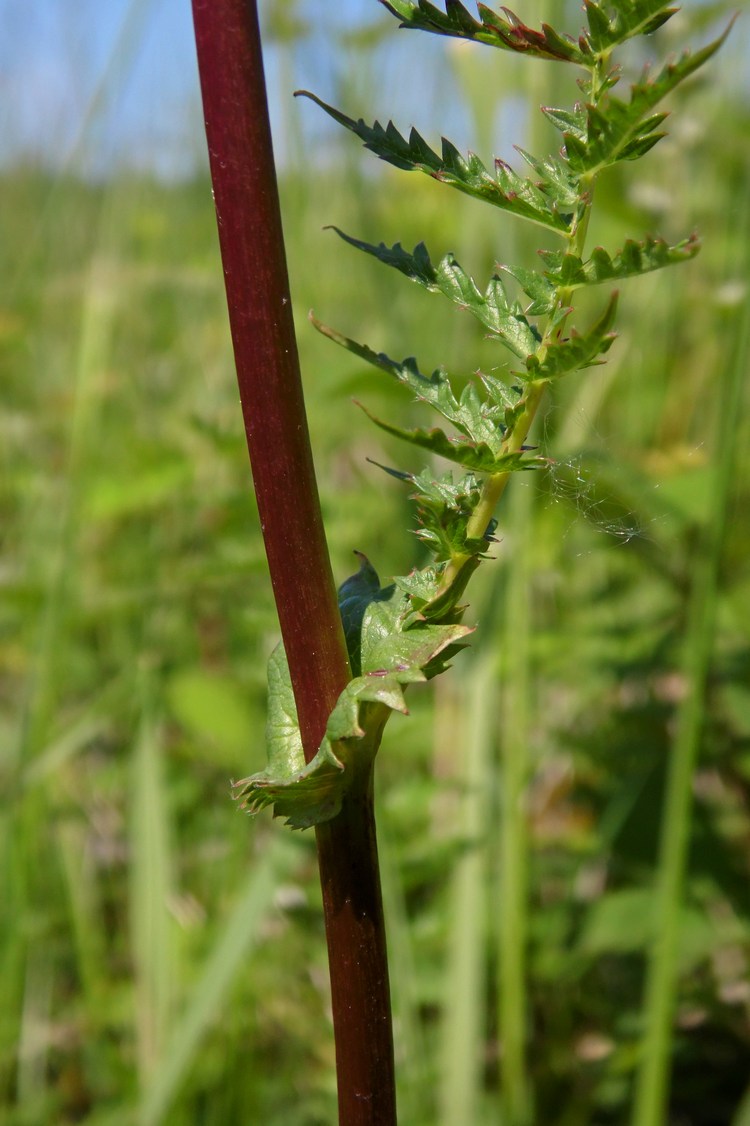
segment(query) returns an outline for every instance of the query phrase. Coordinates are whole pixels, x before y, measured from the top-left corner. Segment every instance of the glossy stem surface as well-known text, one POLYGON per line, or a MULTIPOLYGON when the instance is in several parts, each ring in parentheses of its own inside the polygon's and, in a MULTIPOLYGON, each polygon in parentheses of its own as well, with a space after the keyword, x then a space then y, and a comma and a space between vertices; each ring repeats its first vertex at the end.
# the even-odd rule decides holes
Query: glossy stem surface
MULTIPOLYGON (((255 0, 193 0, 193 13, 209 155, 238 382, 261 525, 297 709, 306 761, 315 755, 334 704, 349 679, 350 672, 323 526, 310 446, 293 321, 255 0)), ((331 979, 340 1126, 392 1126, 396 1120, 392 1031, 386 948, 372 798, 372 776, 369 772, 336 819, 316 829, 331 979)))
POLYGON ((303 398, 269 121, 256 6, 253 0, 193 0, 193 13, 211 172, 231 330, 243 416, 262 531, 296 701, 306 760, 315 755, 332 708, 350 675, 321 515, 303 398))

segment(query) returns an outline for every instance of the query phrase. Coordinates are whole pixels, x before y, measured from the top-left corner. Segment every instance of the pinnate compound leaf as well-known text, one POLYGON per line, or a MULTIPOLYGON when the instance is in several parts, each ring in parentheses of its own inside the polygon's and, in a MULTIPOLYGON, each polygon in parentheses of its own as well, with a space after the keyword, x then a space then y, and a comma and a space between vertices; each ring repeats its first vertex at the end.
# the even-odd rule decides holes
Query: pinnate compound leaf
POLYGON ((517 356, 524 359, 539 346, 539 338, 518 304, 509 301, 501 279, 496 277, 491 278, 486 291, 482 294, 471 277, 465 272, 452 254, 445 255, 437 264, 433 264, 423 243, 418 244, 410 254, 398 242, 390 248, 383 243, 376 245, 356 239, 333 227, 337 234, 346 242, 396 269, 429 291, 442 293, 458 306, 468 310, 517 356))
POLYGON ((402 170, 417 170, 468 195, 488 202, 501 209, 561 233, 567 232, 570 226, 570 216, 559 213, 555 194, 546 193, 531 181, 518 175, 504 162, 496 161, 494 176, 476 154, 470 153, 465 158, 451 142, 443 137, 441 155, 434 151, 415 129, 410 130, 408 141, 390 121, 384 128, 377 119, 373 125, 366 124, 363 119, 354 120, 307 91, 296 92, 312 100, 341 125, 359 137, 367 148, 383 160, 402 170))
POLYGON ((477 41, 502 49, 546 59, 582 63, 588 58, 584 48, 572 38, 560 34, 547 24, 543 24, 540 30, 530 28, 508 8, 501 8, 502 16, 483 3, 477 4, 480 20, 475 19, 459 0, 445 0, 445 12, 427 0, 381 0, 384 6, 400 20, 403 27, 426 30, 434 33, 477 41))
MULTIPOLYGON (((275 815, 283 817, 292 828, 303 829, 335 817, 347 792, 368 772, 379 745, 386 720, 392 711, 407 712, 403 691, 408 684, 425 680, 441 672, 450 656, 465 645, 471 629, 458 623, 404 625, 411 606, 408 594, 394 586, 379 591, 368 603, 368 590, 372 591, 373 577, 369 563, 362 557, 358 592, 365 604, 357 610, 361 618, 360 656, 361 674, 352 679, 340 696, 330 718, 318 752, 310 764, 305 764, 287 661, 281 644, 272 652, 268 668, 267 770, 233 784, 240 807, 254 813, 271 804, 275 815)), ((344 584, 344 600, 350 602, 357 597, 351 584, 358 576, 344 584)))
MULTIPOLYGON (((367 559, 360 554, 360 569, 340 589, 340 607, 353 675, 329 717, 324 738, 313 761, 305 764, 286 658, 280 646, 269 660, 268 769, 235 785, 241 807, 254 811, 268 805, 299 829, 336 817, 346 793, 367 778, 390 712, 406 710, 404 688, 442 672, 451 656, 468 642, 458 599, 492 539, 494 521, 479 538, 466 535, 480 492, 476 474, 527 468, 545 459, 526 457, 526 449, 503 453, 502 427, 513 427, 524 407, 523 391, 482 375, 489 397, 483 405, 471 385, 457 398, 444 371, 425 378, 411 359, 399 364, 343 337, 339 343, 399 379, 455 426, 462 436, 452 440, 441 430, 403 430, 374 419, 383 429, 466 466, 470 470, 455 487, 450 476, 436 478, 397 473, 415 485, 421 536, 437 563, 383 588, 367 559)), ((392 124, 367 126, 320 104, 380 156, 401 168, 417 168, 482 198, 499 190, 506 208, 568 233, 570 218, 559 224, 565 206, 577 209, 587 201, 588 182, 606 165, 640 156, 658 141, 664 114, 650 112, 665 95, 709 58, 723 41, 727 32, 710 46, 667 65, 653 81, 645 71, 626 103, 608 93, 617 79, 615 70, 606 75, 597 105, 544 111, 565 139, 565 160, 540 162, 522 153, 539 177, 538 185, 522 179, 500 161, 494 178, 472 153, 466 159, 445 139, 439 157, 414 130, 406 141, 392 124)), ((400 247, 372 246, 339 233, 344 239, 470 311, 526 363, 518 381, 546 381, 597 362, 612 344, 616 293, 588 332, 561 337, 568 311, 551 293, 642 273, 691 256, 697 247, 693 239, 669 248, 662 240, 630 241, 613 257, 598 247, 586 262, 570 254, 545 254, 546 275, 541 282, 523 270, 504 267, 530 296, 535 314, 550 313, 544 345, 518 305, 510 302, 500 277, 494 276, 483 294, 450 254, 434 266, 422 243, 410 254, 400 247)), ((458 0, 445 0, 445 12, 427 0, 381 0, 405 25, 487 42, 513 51, 582 63, 590 69, 592 56, 635 33, 653 31, 674 11, 655 0, 585 0, 590 31, 577 42, 544 26, 536 32, 505 8, 502 17, 480 2, 478 22, 458 0)), ((593 79, 581 87, 593 91, 593 79)))
POLYGON ((527 358, 527 371, 532 379, 553 379, 573 371, 593 365, 598 361, 598 357, 606 353, 614 341, 616 334, 611 331, 615 316, 618 295, 614 293, 601 315, 586 333, 580 334, 573 329, 569 337, 549 344, 543 357, 531 356, 527 358))
POLYGON ((697 52, 686 51, 676 60, 668 62, 653 79, 647 68, 632 87, 629 102, 607 94, 597 106, 585 106, 586 127, 584 136, 578 124, 565 128, 563 120, 559 116, 563 111, 545 110, 552 123, 563 129, 567 161, 574 173, 591 177, 605 167, 626 159, 636 159, 650 149, 664 134, 656 131, 667 115, 662 112, 651 114, 651 110, 680 83, 693 74, 719 49, 729 32, 731 23, 718 38, 697 52))

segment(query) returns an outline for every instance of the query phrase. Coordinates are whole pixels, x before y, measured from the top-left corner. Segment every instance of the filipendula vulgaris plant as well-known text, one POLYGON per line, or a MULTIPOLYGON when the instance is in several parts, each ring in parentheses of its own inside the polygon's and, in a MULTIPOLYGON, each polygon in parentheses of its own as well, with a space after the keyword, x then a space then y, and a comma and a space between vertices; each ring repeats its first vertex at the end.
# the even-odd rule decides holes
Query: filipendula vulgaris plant
POLYGON ((268 769, 234 784, 241 806, 255 812, 268 804, 294 828, 305 828, 335 817, 348 790, 370 770, 391 711, 406 712, 404 688, 437 675, 466 643, 472 628, 464 623, 464 595, 471 576, 490 551, 496 524, 495 511, 512 474, 547 465, 547 459, 526 444, 529 430, 549 386, 601 362, 613 343, 618 291, 611 291, 589 325, 576 324, 575 297, 584 288, 607 285, 692 259, 700 247, 694 234, 673 245, 651 235, 635 237, 614 248, 585 245, 598 177, 608 168, 644 157, 664 135, 662 100, 717 52, 729 30, 700 50, 648 69, 625 91, 614 52, 629 39, 654 32, 677 12, 661 0, 584 0, 586 27, 576 39, 545 24, 534 30, 505 7, 498 13, 480 2, 477 19, 457 0, 446 0, 445 11, 426 0, 379 0, 404 28, 422 30, 577 68, 579 97, 571 107, 540 110, 563 137, 560 151, 545 158, 517 149, 530 174, 524 175, 499 158, 490 169, 473 152, 465 157, 445 138, 438 153, 413 128, 407 139, 393 126, 356 120, 301 90, 380 158, 399 169, 418 172, 540 228, 544 236, 537 267, 503 263, 482 290, 451 253, 434 263, 422 242, 413 249, 367 243, 334 228, 344 241, 472 315, 513 358, 505 379, 481 371, 457 393, 445 369, 423 374, 414 358, 395 360, 312 319, 318 331, 402 385, 453 428, 405 429, 370 415, 376 426, 460 467, 458 472, 387 470, 412 488, 420 539, 431 556, 425 566, 382 587, 372 564, 361 555, 359 571, 340 586, 339 601, 353 676, 337 703, 316 757, 306 766, 283 646, 273 652, 268 669, 268 769))

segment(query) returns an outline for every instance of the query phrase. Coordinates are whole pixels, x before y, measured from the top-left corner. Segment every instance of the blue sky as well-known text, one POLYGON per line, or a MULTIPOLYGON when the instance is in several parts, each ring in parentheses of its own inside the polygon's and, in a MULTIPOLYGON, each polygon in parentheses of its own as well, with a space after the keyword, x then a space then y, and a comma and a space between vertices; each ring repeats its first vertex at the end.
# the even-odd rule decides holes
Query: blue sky
MULTIPOLYGON (((191 171, 205 161, 189 0, 0 0, 0 162, 26 157, 99 175, 124 165, 155 168, 167 176, 191 171)), ((267 36, 267 73, 277 153, 280 161, 293 143, 295 128, 316 129, 325 135, 326 121, 308 107, 291 103, 292 88, 304 86, 356 113, 375 104, 380 117, 394 116, 403 130, 413 123, 433 139, 437 121, 460 145, 466 122, 453 91, 450 66, 445 65, 446 41, 434 36, 419 36, 418 57, 422 65, 415 65, 416 34, 404 31, 389 35, 389 51, 360 52, 352 69, 344 40, 332 44, 334 28, 344 32, 367 24, 395 30, 393 20, 372 0, 261 0, 261 11, 298 11, 304 19, 315 15, 316 27, 291 50, 279 51, 267 36)), ((533 20, 541 0, 518 0, 515 7, 533 20)), ((508 148, 500 132, 507 120, 495 122, 495 152, 508 148)), ((505 68, 518 61, 503 55, 505 68)), ((513 140, 521 140, 515 119, 513 140)))
MULTIPOLYGON (((189 0, 0 0, 0 160, 6 162, 22 155, 60 167, 66 164, 98 174, 121 164, 155 166, 167 174, 188 170, 203 159, 198 89, 189 0)), ((309 86, 329 98, 336 80, 336 53, 329 42, 332 25, 347 29, 374 22, 388 25, 389 18, 374 0, 302 0, 296 5, 287 0, 284 9, 315 12, 320 24, 283 59, 268 39, 266 64, 273 108, 291 97, 291 85, 309 86)), ((277 110, 274 126, 283 147, 285 120, 277 110)))

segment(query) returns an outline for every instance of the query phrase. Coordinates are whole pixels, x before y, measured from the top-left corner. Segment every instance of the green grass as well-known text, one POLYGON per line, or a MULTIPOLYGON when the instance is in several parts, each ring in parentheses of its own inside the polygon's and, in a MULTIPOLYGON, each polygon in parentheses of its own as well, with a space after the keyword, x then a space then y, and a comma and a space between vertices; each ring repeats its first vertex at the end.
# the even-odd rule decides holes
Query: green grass
MULTIPOLYGON (((0 946, 0 1117, 10 1123, 329 1124, 335 1097, 324 948, 312 841, 232 808, 228 781, 263 767, 264 659, 277 638, 233 378, 210 196, 206 181, 170 186, 126 175, 99 187, 18 168, 0 180, 0 362, 4 374, 0 416, 0 855, 3 901, 0 946)), ((675 236, 696 225, 706 245, 694 264, 623 289, 621 335, 607 367, 563 388, 537 432, 557 464, 525 486, 534 522, 525 527, 517 497, 502 517, 496 563, 478 576, 473 605, 480 627, 453 680, 414 695, 410 721, 396 721, 378 764, 378 792, 404 1123, 458 1122, 498 1123, 501 1077, 533 1089, 534 1122, 576 1126, 630 1122, 634 1076, 644 1042, 644 981, 658 864, 667 765, 681 742, 687 698, 697 710, 692 814, 680 813, 687 849, 683 907, 669 894, 679 934, 670 1124, 711 1125, 748 1106, 750 912, 746 841, 750 826, 750 522, 746 239, 739 234, 748 178, 748 101, 728 82, 743 60, 736 43, 684 113, 700 132, 679 151, 665 141, 648 159, 638 192, 614 177, 603 192, 597 241, 611 243, 633 225, 675 236), (715 519, 720 491, 729 516, 707 583, 715 613, 711 632, 695 634, 695 562, 715 519), (720 410, 723 372, 738 374, 736 405, 720 410), (677 214, 662 211, 658 192, 678 177, 677 214), (521 684, 502 673, 514 645, 524 654, 521 684), (715 475, 730 441, 736 454, 719 490, 715 475), (470 729, 475 757, 464 758, 460 734, 470 729)), ((337 577, 353 570, 352 549, 365 550, 382 575, 405 572, 418 557, 418 542, 392 535, 408 518, 405 492, 364 460, 404 465, 398 445, 372 430, 349 400, 410 414, 417 408, 306 327, 306 311, 396 356, 419 333, 422 366, 446 357, 458 371, 501 362, 467 326, 319 230, 332 221, 362 238, 423 239, 437 252, 455 249, 477 273, 505 254, 508 224, 487 232, 469 200, 447 210, 440 187, 352 163, 352 179, 339 189, 324 170, 288 173, 285 220, 313 438, 337 577)))

